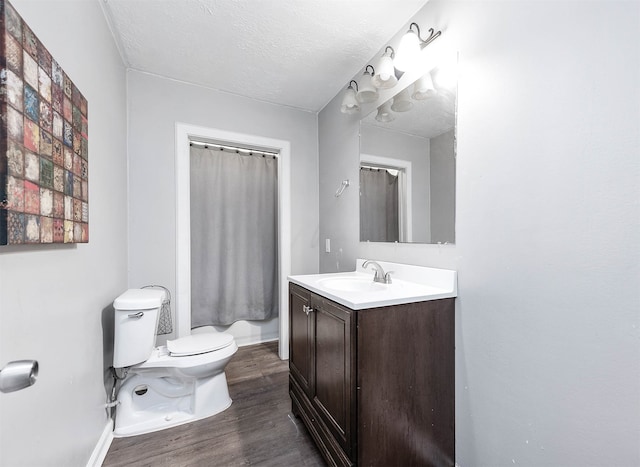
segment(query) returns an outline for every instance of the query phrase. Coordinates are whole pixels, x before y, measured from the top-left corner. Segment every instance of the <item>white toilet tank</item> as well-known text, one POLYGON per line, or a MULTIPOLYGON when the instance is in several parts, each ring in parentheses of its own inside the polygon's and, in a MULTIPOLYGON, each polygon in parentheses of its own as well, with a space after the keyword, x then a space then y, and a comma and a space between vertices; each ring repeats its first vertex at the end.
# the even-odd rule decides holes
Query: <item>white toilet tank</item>
POLYGON ((165 291, 154 289, 129 289, 114 300, 114 350, 113 367, 120 368, 131 366, 145 361, 150 357, 155 344, 155 337, 159 312, 165 295, 165 291))

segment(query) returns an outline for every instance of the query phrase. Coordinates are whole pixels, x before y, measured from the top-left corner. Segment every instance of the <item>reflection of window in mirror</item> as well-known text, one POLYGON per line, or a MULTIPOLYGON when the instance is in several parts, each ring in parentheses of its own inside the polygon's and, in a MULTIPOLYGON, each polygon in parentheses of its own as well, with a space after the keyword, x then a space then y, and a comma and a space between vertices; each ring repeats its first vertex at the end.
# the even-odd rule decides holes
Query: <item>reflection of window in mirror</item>
POLYGON ((411 207, 411 163, 403 160, 363 155, 360 168, 360 241, 381 242, 406 242, 411 241, 412 234, 411 207))

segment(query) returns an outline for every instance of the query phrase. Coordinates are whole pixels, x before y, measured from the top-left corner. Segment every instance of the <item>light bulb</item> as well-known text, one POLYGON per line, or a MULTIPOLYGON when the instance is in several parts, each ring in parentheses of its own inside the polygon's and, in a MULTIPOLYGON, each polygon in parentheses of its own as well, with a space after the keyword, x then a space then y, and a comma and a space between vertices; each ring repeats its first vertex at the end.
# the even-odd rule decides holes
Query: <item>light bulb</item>
POLYGON ((457 82, 457 63, 450 61, 439 66, 434 75, 434 80, 439 89, 444 89, 451 90, 456 86, 457 82))
POLYGON ((372 102, 378 99, 379 95, 378 90, 373 86, 371 73, 367 70, 366 70, 360 83, 359 90, 356 95, 358 102, 363 103, 367 103, 372 102))
POLYGON ((391 109, 396 112, 403 112, 407 111, 411 109, 413 105, 409 97, 409 92, 407 87, 393 98, 393 104, 391 105, 391 109))
POLYGON ((383 105, 379 107, 375 119, 380 122, 392 122, 395 118, 391 111, 391 102, 387 100, 383 105))
POLYGON ((429 98, 433 96, 437 93, 432 80, 430 73, 426 73, 415 82, 413 86, 413 91, 412 98, 416 100, 423 100, 429 98))
POLYGON ((351 84, 350 84, 346 91, 342 101, 341 108, 341 112, 347 114, 352 114, 356 113, 360 111, 360 107, 358 102, 356 98, 356 92, 351 84))
POLYGON ((402 38, 394 62, 395 68, 402 72, 409 70, 418 59, 420 54, 420 40, 417 33, 410 29, 402 38))
POLYGON ((372 83, 376 88, 383 89, 391 88, 397 84, 397 79, 395 74, 392 56, 392 49, 385 52, 380 58, 375 68, 376 71, 372 78, 372 83))

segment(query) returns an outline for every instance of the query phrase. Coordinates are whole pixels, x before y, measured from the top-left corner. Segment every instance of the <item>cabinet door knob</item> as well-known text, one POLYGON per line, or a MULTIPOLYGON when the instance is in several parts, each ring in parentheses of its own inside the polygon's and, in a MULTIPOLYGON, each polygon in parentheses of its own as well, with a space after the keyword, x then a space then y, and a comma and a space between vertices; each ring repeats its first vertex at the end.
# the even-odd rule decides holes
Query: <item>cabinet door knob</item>
POLYGON ((307 316, 313 311, 313 308, 306 305, 303 305, 303 310, 307 316))

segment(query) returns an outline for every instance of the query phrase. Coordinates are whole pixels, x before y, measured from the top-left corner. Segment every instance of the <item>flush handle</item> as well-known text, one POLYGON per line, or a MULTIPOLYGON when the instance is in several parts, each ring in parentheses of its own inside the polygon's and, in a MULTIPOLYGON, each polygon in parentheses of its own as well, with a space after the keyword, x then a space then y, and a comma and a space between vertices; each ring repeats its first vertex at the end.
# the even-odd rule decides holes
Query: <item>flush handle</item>
POLYGON ((130 314, 129 313, 128 318, 132 318, 137 319, 142 318, 144 316, 144 312, 136 312, 138 313, 130 314))

